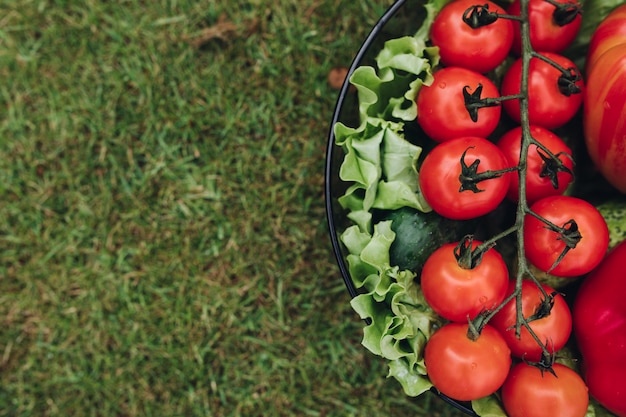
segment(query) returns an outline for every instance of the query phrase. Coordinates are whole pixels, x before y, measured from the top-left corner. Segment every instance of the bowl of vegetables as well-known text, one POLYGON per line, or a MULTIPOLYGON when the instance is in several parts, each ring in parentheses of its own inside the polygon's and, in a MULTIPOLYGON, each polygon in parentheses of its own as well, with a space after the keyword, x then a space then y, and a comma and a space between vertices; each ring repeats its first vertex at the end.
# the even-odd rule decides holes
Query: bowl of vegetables
POLYGON ((326 162, 326 208, 332 246, 355 313, 364 321, 362 346, 388 362, 389 373, 412 398, 432 392, 469 415, 510 416, 545 416, 626 415, 626 304, 620 300, 626 293, 626 274, 620 266, 626 247, 626 129, 626 6, 614 1, 534 0, 487 1, 461 0, 397 0, 381 18, 357 52, 338 97, 329 135, 326 162))

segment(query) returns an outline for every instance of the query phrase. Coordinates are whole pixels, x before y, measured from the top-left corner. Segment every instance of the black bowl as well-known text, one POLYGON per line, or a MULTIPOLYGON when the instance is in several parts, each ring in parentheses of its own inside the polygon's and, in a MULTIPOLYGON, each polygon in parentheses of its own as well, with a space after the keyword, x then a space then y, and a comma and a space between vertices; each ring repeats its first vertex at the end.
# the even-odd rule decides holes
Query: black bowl
MULTIPOLYGON (((331 123, 327 147, 325 175, 325 194, 327 218, 332 246, 343 280, 349 293, 352 298, 359 294, 349 273, 346 261, 347 254, 338 237, 350 224, 345 212, 339 204, 338 199, 345 191, 348 185, 340 180, 339 171, 344 155, 343 151, 335 142, 333 127, 338 121, 350 126, 358 126, 359 120, 357 95, 350 87, 349 78, 357 68, 363 65, 371 65, 385 41, 397 37, 415 33, 416 25, 420 18, 421 9, 419 0, 412 2, 405 0, 397 0, 384 14, 374 26, 355 56, 340 91, 331 123), (410 7, 405 5, 411 3, 410 7)), ((471 416, 478 416, 472 409, 469 404, 456 401, 440 393, 434 388, 430 391, 454 407, 471 416)))

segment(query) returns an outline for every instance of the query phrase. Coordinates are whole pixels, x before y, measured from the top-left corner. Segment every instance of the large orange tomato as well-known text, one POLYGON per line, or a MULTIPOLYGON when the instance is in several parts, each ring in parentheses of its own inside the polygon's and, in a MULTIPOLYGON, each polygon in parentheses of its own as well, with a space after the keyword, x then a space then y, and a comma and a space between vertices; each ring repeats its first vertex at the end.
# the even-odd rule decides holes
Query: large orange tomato
POLYGON ((626 4, 615 8, 601 23, 595 31, 590 42, 588 49, 588 55, 586 63, 587 71, 591 70, 595 61, 607 51, 613 47, 626 42, 626 4))
POLYGON ((591 39, 586 68, 587 76, 584 103, 583 119, 585 140, 590 157, 604 177, 616 188, 626 194, 626 4, 613 10, 599 26, 591 39))

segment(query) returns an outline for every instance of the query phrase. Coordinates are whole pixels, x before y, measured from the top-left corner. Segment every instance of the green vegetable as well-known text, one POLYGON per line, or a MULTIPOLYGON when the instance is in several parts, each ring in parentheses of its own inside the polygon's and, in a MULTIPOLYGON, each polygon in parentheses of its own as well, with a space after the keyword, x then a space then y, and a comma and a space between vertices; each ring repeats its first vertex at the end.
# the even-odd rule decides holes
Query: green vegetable
POLYGON ((446 243, 459 241, 462 237, 475 231, 476 221, 458 221, 447 219, 434 212, 425 213, 411 208, 406 207, 396 210, 382 213, 381 220, 392 220, 391 229, 397 234, 390 248, 390 259, 391 265, 397 265, 402 270, 409 270, 419 274, 427 258, 437 249, 446 243))
POLYGON ((420 28, 414 36, 405 36, 387 41, 376 58, 376 67, 362 66, 356 69, 349 80, 358 90, 360 123, 359 127, 350 127, 340 122, 333 126, 336 142, 344 150, 345 156, 339 175, 342 180, 351 184, 339 201, 343 208, 349 212, 348 217, 363 230, 371 230, 371 209, 392 210, 403 207, 411 207, 426 212, 431 210, 419 191, 418 176, 416 166, 423 147, 407 141, 404 135, 405 122, 414 122, 417 116, 414 100, 422 85, 429 85, 433 81, 432 71, 439 61, 438 48, 427 46, 428 32, 438 8, 443 6, 447 0, 436 5, 430 4, 425 5, 426 17, 420 28))
POLYGON ((425 343, 441 320, 423 299, 415 272, 390 263, 390 248, 397 234, 391 228, 392 221, 373 219, 373 212, 379 210, 395 210, 407 207, 424 212, 432 211, 419 192, 417 163, 423 147, 413 138, 409 142, 405 137, 405 123, 415 123, 416 115, 414 100, 421 86, 432 82, 432 69, 439 63, 438 48, 427 46, 428 32, 436 13, 449 0, 441 0, 424 5, 426 16, 415 36, 406 36, 386 42, 376 59, 376 67, 362 66, 355 71, 349 80, 358 90, 360 125, 354 128, 339 122, 333 127, 337 144, 343 149, 345 157, 338 176, 351 185, 338 200, 353 224, 341 234, 341 239, 348 251, 347 259, 350 276, 361 293, 350 302, 361 318, 371 320, 364 330, 362 344, 373 353, 389 360, 389 377, 394 377, 401 385, 406 395, 416 396, 430 389, 432 385, 426 375, 422 354, 425 343))
POLYGON ((610 200, 599 204, 595 207, 600 211, 606 222, 609 230, 609 248, 613 247, 622 241, 626 239, 626 200, 622 199, 621 200, 616 199, 614 200, 610 200))
POLYGON ((362 319, 370 319, 371 323, 364 328, 362 344, 373 353, 389 360, 389 376, 395 377, 401 384, 405 393, 410 396, 416 396, 428 390, 432 385, 426 375, 422 354, 426 341, 442 321, 432 310, 425 301, 413 272, 406 270, 400 270, 398 266, 391 266, 389 258, 390 248, 396 234, 391 230, 391 221, 381 221, 375 225, 373 233, 359 230, 357 225, 351 226, 342 234, 341 238, 349 253, 347 257, 350 274, 356 286, 362 293, 352 299, 351 305, 362 319))

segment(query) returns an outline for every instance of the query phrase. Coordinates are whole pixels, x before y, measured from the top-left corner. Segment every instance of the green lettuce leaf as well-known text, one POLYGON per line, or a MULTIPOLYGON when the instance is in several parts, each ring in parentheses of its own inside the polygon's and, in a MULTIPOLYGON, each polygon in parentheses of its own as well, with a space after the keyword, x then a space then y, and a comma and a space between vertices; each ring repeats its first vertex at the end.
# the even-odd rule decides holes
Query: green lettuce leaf
POLYGON ((411 371, 411 368, 407 362, 403 359, 389 361, 389 372, 388 377, 394 377, 401 385, 406 395, 415 397, 429 390, 433 385, 425 374, 415 373, 411 371))
POLYGON ((437 326, 442 325, 441 320, 426 303, 415 279, 416 275, 410 271, 402 271, 396 266, 390 266, 389 255, 390 248, 395 238, 395 234, 391 228, 391 221, 382 221, 374 225, 374 231, 371 235, 356 225, 349 227, 341 236, 342 241, 349 252, 347 259, 351 276, 355 284, 361 293, 351 300, 351 306, 362 319, 369 319, 371 323, 364 328, 362 343, 369 351, 390 360, 390 375, 399 381, 407 395, 415 396, 420 394, 431 387, 423 361, 423 349, 428 338, 437 326))
POLYGON ((407 395, 417 396, 433 386, 427 378, 423 358, 423 347, 434 330, 443 323, 426 303, 415 280, 415 273, 390 265, 389 251, 395 237, 390 220, 373 224, 372 209, 394 210, 406 206, 423 211, 431 211, 419 190, 417 162, 423 149, 404 138, 404 123, 413 122, 417 118, 415 100, 421 86, 433 83, 432 71, 439 61, 438 48, 427 46, 428 33, 435 15, 449 0, 436 0, 425 5, 426 19, 414 36, 406 36, 387 41, 375 60, 376 67, 364 66, 356 69, 350 80, 358 92, 360 123, 358 127, 350 127, 340 122, 333 127, 337 145, 345 152, 339 175, 341 179, 350 184, 339 200, 353 224, 341 234, 341 240, 348 252, 346 259, 351 277, 360 294, 351 301, 352 307, 361 318, 370 320, 364 329, 362 344, 373 353, 389 360, 389 376, 398 380, 407 395))
MULTIPOLYGON (((368 119, 366 123, 357 129, 351 129, 339 123, 335 126, 336 143, 343 148, 345 155, 339 174, 341 179, 352 184, 339 199, 339 203, 350 212, 355 211, 370 212, 371 208, 394 209, 406 206, 429 212, 430 208, 419 191, 418 176, 416 163, 421 153, 421 148, 408 142, 402 135, 402 124, 375 119, 368 119)), ((368 224, 369 218, 360 214, 355 218, 362 227, 368 224)))
POLYGON ((421 148, 407 141, 403 131, 405 122, 414 122, 417 117, 415 99, 421 86, 431 84, 433 80, 432 70, 439 62, 438 48, 427 46, 428 30, 438 9, 446 2, 442 1, 436 5, 426 5, 427 15, 424 23, 414 36, 405 36, 387 41, 375 59, 376 67, 362 66, 356 69, 349 80, 358 91, 360 123, 359 127, 350 127, 338 121, 333 127, 337 145, 341 146, 345 154, 339 175, 342 180, 352 184, 338 201, 350 214, 350 218, 363 229, 371 226, 371 219, 366 214, 373 208, 391 210, 407 206, 423 211, 431 211, 419 191, 418 176, 416 164, 421 152, 421 148))
POLYGON ((473 410, 482 417, 508 417, 505 411, 503 408, 501 403, 495 395, 491 395, 471 402, 473 410))

